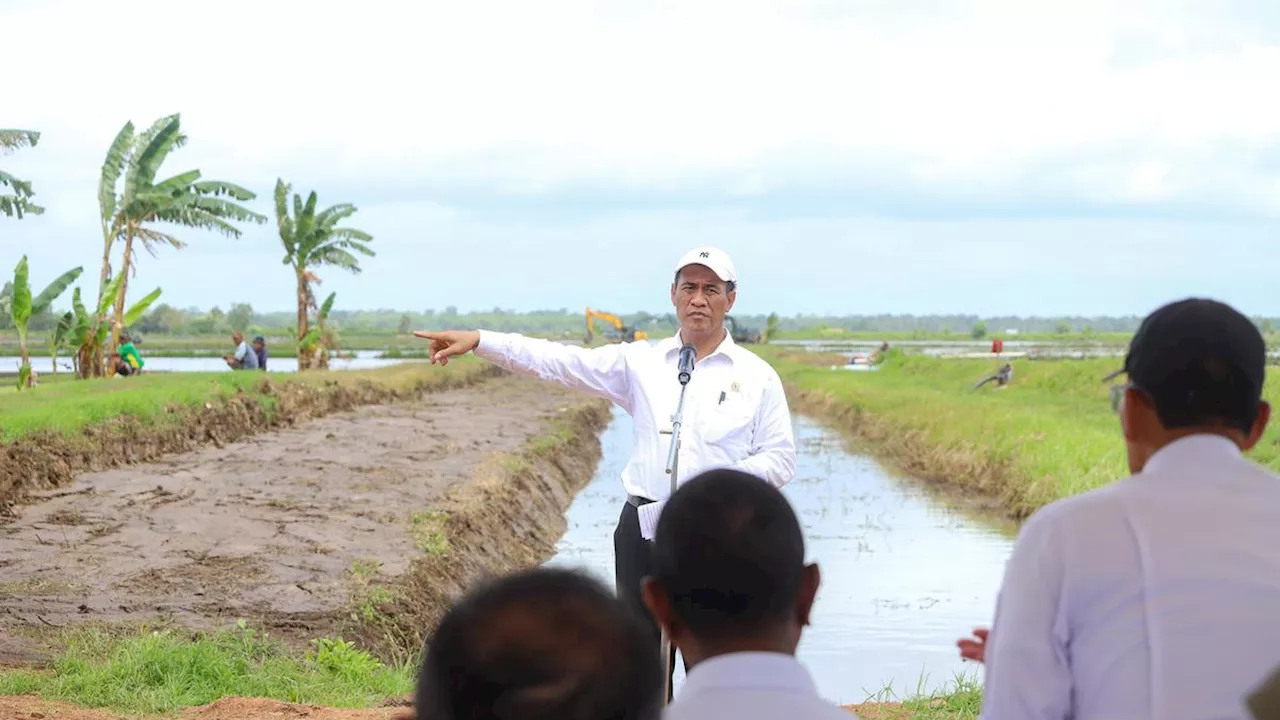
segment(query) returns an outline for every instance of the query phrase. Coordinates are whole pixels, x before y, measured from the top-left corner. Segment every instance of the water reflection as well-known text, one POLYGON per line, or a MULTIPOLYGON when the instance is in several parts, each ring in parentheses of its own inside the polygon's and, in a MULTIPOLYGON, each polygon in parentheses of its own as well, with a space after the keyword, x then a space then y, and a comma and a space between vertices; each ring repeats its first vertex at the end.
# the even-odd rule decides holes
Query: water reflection
MULTIPOLYGON (((805 529, 809 560, 820 563, 824 580, 813 612, 813 624, 804 634, 799 652, 825 697, 841 703, 861 702, 887 686, 901 697, 947 685, 960 673, 976 676, 978 668, 960 661, 953 641, 976 625, 988 625, 1012 537, 933 503, 921 490, 896 480, 871 459, 847 452, 839 436, 803 416, 793 418, 799 449, 797 477, 785 490, 805 529)), ((612 533, 623 496, 618 476, 631 450, 631 419, 616 408, 614 420, 602 435, 604 457, 592 482, 579 494, 566 515, 568 528, 550 564, 584 566, 613 587, 612 533)), ((677 688, 684 673, 677 663, 677 688)))

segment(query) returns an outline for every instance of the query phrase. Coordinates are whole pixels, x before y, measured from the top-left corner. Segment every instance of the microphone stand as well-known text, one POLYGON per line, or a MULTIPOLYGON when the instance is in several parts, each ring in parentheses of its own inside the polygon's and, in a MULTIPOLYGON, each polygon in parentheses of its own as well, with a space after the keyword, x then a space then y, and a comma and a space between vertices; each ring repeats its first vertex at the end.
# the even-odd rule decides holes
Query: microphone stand
MULTIPOLYGON (((690 373, 682 370, 678 375, 681 388, 676 411, 672 418, 672 428, 666 472, 670 477, 670 494, 674 494, 677 488, 678 469, 678 452, 680 445, 680 433, 683 420, 683 410, 687 385, 691 377, 690 373)), ((665 629, 662 629, 660 650, 663 661, 664 673, 664 704, 671 700, 673 687, 673 666, 675 653, 665 629)))

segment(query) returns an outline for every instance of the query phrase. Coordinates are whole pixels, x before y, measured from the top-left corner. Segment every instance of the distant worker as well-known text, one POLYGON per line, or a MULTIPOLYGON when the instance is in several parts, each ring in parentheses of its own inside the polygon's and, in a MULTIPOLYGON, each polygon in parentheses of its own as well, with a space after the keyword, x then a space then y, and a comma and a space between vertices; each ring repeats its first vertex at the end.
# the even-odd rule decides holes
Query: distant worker
POLYGON ((143 371, 145 364, 136 347, 131 335, 125 333, 120 336, 122 343, 119 347, 119 355, 124 361, 128 363, 132 372, 129 374, 135 374, 143 371))
POLYGON ((652 538, 663 503, 670 493, 670 477, 666 472, 672 418, 680 395, 677 373, 682 344, 696 347, 696 369, 688 385, 677 481, 681 482, 711 468, 728 466, 757 475, 778 488, 792 481, 796 467, 796 448, 788 405, 780 378, 772 366, 731 338, 724 321, 736 298, 737 275, 730 257, 720 249, 701 246, 684 255, 675 266, 668 292, 679 322, 677 334, 655 343, 636 341, 586 348, 516 334, 487 331, 417 331, 414 335, 430 340, 430 359, 433 364, 471 351, 505 369, 560 383, 566 387, 611 400, 634 417, 634 453, 620 475, 626 495, 613 536, 617 592, 651 627, 654 654, 660 654, 660 631, 640 599, 642 580, 652 571, 652 538))
POLYGON ((751 474, 719 468, 699 475, 677 489, 660 519, 655 544, 653 573, 644 586, 645 601, 690 664, 685 684, 664 715, 664 720, 700 720, 706 718, 766 720, 858 720, 854 715, 820 696, 808 669, 795 657, 804 627, 808 625, 821 578, 817 564, 806 564, 803 532, 796 513, 779 489, 751 474))
POLYGON ((266 371, 267 367, 268 352, 265 346, 265 339, 261 336, 256 336, 253 341, 253 348, 258 360, 258 369, 262 371, 266 371))
POLYGON ((983 720, 1053 720, 1105 718, 1247 718, 1247 699, 1275 670, 1280 647, 1280 475, 1243 456, 1260 443, 1272 410, 1263 397, 1268 352, 1258 328, 1247 316, 1216 300, 1190 299, 1164 305, 1145 318, 1131 341, 1122 369, 1128 380, 1111 388, 1111 408, 1116 412, 1128 459, 1128 475, 1110 485, 1049 503, 1025 520, 1008 559, 992 626, 980 652, 984 661, 983 720))
POLYGON ((1013 375, 1013 366, 1009 363, 1005 363, 996 373, 978 382, 974 387, 975 391, 990 382, 995 381, 998 387, 1002 388, 1007 386, 1011 380, 1013 375))
POLYGON ((662 667, 649 642, 647 627, 607 587, 594 578, 574 570, 540 567, 512 573, 471 589, 447 610, 427 642, 417 681, 413 719, 418 720, 660 720, 661 713, 662 667))
POLYGON ((258 370, 258 356, 245 341, 242 332, 235 331, 232 336, 233 342, 236 346, 235 354, 223 356, 226 362, 233 370, 258 370))
POLYGON ((121 353, 117 350, 110 355, 108 359, 108 368, 111 373, 117 375, 124 377, 128 377, 134 375, 138 372, 134 370, 132 365, 122 357, 121 353))

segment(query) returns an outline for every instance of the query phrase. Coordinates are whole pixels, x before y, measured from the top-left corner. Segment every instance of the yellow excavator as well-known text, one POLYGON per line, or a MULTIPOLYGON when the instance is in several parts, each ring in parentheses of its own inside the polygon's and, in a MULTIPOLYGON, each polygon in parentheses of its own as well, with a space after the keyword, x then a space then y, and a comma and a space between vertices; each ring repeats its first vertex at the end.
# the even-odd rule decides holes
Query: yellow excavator
POLYGON ((618 315, 586 307, 586 333, 583 344, 591 344, 595 336, 595 329, 594 324, 596 319, 609 323, 616 332, 616 341, 612 332, 606 335, 611 341, 624 342, 647 339, 648 333, 626 325, 618 315))

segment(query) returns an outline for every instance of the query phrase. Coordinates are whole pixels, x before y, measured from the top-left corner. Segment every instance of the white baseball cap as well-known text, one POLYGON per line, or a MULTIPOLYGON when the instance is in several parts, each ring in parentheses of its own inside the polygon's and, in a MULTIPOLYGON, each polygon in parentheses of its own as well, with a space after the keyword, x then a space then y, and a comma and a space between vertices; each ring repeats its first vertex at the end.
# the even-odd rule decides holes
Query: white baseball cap
POLYGON ((736 270, 731 259, 724 251, 714 247, 702 246, 691 250, 682 256, 676 268, 676 273, 690 265, 699 264, 708 267, 724 282, 737 282, 736 270))

